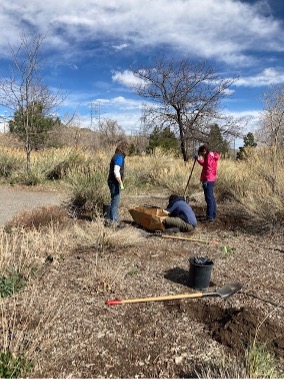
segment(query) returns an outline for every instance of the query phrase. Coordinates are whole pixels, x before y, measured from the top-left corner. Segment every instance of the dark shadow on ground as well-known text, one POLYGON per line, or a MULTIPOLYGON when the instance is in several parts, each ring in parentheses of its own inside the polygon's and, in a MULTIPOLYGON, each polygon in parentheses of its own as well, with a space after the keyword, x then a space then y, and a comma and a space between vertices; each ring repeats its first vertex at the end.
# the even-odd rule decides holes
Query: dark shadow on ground
MULTIPOLYGON (((181 284, 190 288, 189 283, 189 271, 186 270, 179 267, 174 268, 170 269, 165 273, 164 278, 176 283, 181 284)), ((212 287, 217 285, 213 282, 211 280, 209 286, 212 287)))
POLYGON ((169 269, 165 274, 165 278, 173 282, 181 284, 185 286, 189 286, 189 272, 181 268, 177 267, 175 268, 169 269))

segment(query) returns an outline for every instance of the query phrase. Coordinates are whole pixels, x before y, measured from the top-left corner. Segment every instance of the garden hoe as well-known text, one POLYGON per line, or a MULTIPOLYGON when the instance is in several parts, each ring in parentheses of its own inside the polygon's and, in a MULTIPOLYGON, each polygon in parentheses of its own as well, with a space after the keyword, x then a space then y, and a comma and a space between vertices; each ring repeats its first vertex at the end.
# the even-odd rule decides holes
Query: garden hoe
POLYGON ((149 302, 158 301, 162 301, 175 300, 189 298, 198 298, 210 296, 218 296, 225 299, 231 296, 242 288, 242 285, 239 283, 234 283, 232 284, 228 284, 218 289, 214 292, 201 292, 182 294, 172 295, 158 296, 143 298, 137 298, 121 300, 117 299, 109 300, 105 301, 107 305, 116 305, 130 303, 149 302))
POLYGON ((195 157, 194 161, 189 177, 185 188, 183 196, 185 197, 186 195, 187 189, 189 185, 190 180, 192 176, 193 172, 197 159, 195 157))

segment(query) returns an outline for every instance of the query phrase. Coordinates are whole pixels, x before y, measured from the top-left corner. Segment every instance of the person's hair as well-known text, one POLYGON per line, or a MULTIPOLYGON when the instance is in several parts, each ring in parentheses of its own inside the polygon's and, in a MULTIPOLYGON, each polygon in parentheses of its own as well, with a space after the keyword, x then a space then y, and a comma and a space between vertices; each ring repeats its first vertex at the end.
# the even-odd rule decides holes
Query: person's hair
POLYGON ((200 155, 202 153, 206 152, 207 154, 208 150, 208 147, 205 145, 201 145, 198 150, 198 155, 200 155))
POLYGON ((171 203, 175 201, 175 200, 179 198, 180 197, 176 194, 171 194, 169 198, 169 203, 171 203))
POLYGON ((123 141, 118 144, 116 148, 115 153, 120 153, 124 155, 125 157, 128 153, 129 147, 127 142, 125 141, 123 141))

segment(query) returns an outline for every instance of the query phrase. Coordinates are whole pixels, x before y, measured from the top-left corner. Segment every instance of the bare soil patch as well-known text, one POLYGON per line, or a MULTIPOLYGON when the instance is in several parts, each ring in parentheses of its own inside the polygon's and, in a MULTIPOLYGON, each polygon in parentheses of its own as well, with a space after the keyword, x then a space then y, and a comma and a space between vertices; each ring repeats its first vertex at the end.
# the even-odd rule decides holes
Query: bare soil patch
MULTIPOLYGON (((128 209, 137 205, 152 204, 165 207, 167 199, 164 195, 147 195, 137 198, 124 196, 120 213, 127 225, 118 231, 125 243, 109 247, 98 253, 97 247, 78 247, 64 256, 45 263, 45 271, 36 284, 42 296, 40 304, 35 305, 30 329, 36 326, 44 309, 48 309, 50 301, 58 294, 51 327, 37 347, 37 364, 31 376, 35 378, 175 378, 196 377, 195 369, 213 359, 224 355, 241 356, 255 337, 259 343, 265 344, 278 361, 280 373, 284 374, 284 326, 283 281, 284 239, 282 233, 258 233, 259 229, 237 205, 219 204, 218 222, 211 224, 199 223, 193 234, 178 234, 185 237, 206 240, 206 244, 195 241, 167 239, 149 234, 133 224, 128 209), (213 260, 214 264, 210 286, 210 291, 229 283, 240 282, 244 285, 239 292, 226 300, 213 297, 162 302, 152 302, 111 306, 106 305, 106 300, 115 298, 122 299, 194 292, 188 285, 189 259, 193 256, 205 256, 213 260), (128 236, 137 236, 137 242, 128 242, 128 236)), ((199 220, 204 216, 205 209, 203 204, 192 204, 199 220)), ((21 324, 29 311, 22 308, 21 313, 21 324)))

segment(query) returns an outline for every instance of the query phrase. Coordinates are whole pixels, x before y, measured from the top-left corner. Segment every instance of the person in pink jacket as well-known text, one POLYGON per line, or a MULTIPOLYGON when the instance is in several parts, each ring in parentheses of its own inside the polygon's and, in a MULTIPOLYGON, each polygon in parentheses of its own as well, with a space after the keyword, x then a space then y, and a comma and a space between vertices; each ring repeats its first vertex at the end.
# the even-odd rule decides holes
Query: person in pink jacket
POLYGON ((207 206, 206 214, 206 218, 208 222, 213 222, 216 218, 217 209, 216 208, 216 202, 214 194, 214 185, 216 180, 217 174, 217 167, 220 156, 219 152, 211 152, 206 145, 201 145, 198 150, 198 157, 196 157, 198 163, 202 166, 202 170, 200 178, 202 185, 207 206))

